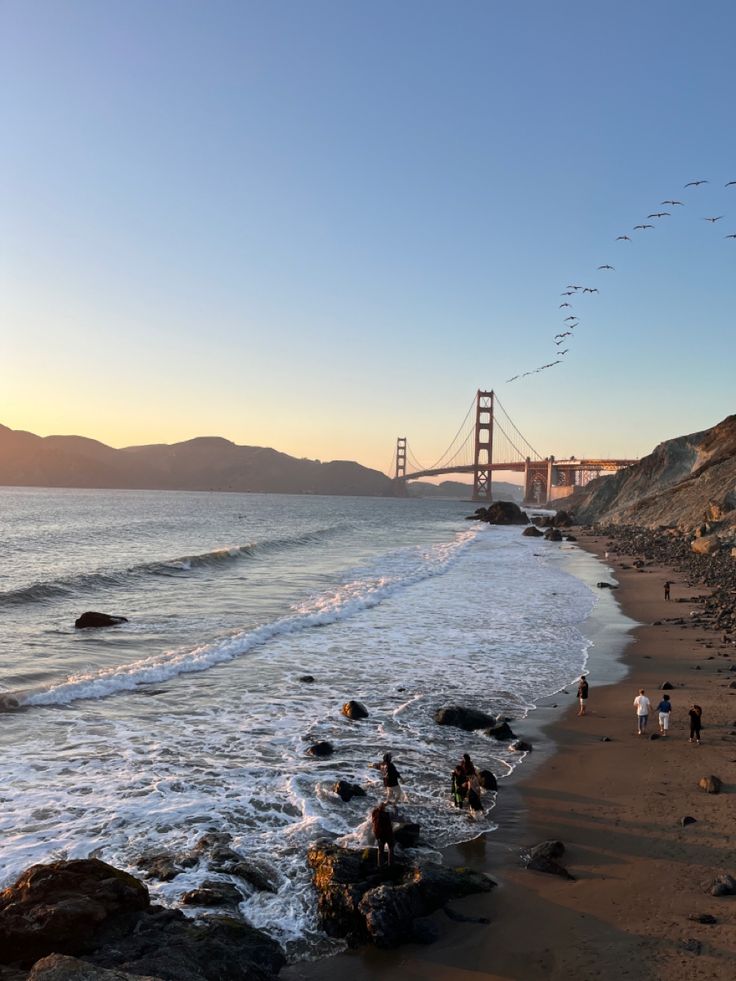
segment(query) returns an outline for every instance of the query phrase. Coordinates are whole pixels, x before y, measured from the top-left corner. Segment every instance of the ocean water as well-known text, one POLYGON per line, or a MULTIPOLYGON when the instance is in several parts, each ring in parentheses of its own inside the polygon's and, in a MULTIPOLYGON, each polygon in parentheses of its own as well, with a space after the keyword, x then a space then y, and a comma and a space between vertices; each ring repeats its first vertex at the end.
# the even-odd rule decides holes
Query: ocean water
MULTIPOLYGON (((327 949, 319 927, 304 853, 311 840, 326 835, 351 845, 369 843, 368 814, 383 793, 375 763, 390 750, 405 781, 404 816, 421 824, 424 838, 437 849, 493 828, 493 795, 487 795, 485 815, 475 822, 450 806, 449 773, 464 751, 502 780, 524 757, 483 736, 436 725, 433 714, 443 705, 458 703, 511 717, 519 734, 536 701, 568 685, 584 666, 589 643, 580 630, 597 599, 586 585, 566 572, 560 546, 521 536, 521 530, 466 522, 472 506, 461 502, 264 495, 0 488, 0 697, 13 695, 22 708, 0 713, 3 778, 0 795, 0 887, 33 862, 94 855, 133 872, 142 851, 185 851, 207 830, 229 831, 238 850, 269 868, 279 890, 245 895, 241 913, 280 940, 293 958, 327 949), (130 622, 104 630, 74 631, 74 619, 86 609, 124 615, 130 622), (338 778, 361 784, 369 795, 344 804, 330 788, 338 778), (355 723, 339 713, 350 697, 365 702, 370 718, 355 723), (308 745, 323 738, 335 744, 334 756, 317 761, 306 754, 308 745), (310 686, 297 680, 307 672, 317 679, 310 686)), ((168 883, 148 882, 157 900, 171 905, 212 874, 197 866, 168 883)))

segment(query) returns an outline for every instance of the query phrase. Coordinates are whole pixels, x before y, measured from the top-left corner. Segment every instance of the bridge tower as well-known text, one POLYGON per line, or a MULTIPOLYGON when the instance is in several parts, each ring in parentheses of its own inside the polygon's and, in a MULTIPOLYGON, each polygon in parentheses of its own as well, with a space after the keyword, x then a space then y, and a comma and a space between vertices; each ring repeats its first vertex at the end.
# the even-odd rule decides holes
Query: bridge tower
POLYGON ((407 441, 406 437, 397 437, 396 454, 396 462, 395 479, 403 479, 406 475, 406 455, 407 441))
POLYGON ((474 480, 472 501, 489 504, 492 502, 492 464, 494 392, 477 390, 474 452, 474 480))

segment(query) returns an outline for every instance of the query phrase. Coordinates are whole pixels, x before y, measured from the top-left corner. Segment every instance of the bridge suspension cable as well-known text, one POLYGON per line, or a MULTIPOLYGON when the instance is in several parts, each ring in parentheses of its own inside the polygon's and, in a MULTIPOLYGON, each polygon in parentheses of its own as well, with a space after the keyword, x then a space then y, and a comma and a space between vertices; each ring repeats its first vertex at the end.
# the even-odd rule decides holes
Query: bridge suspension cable
MULTIPOLYGON (((528 452, 523 452, 517 449, 523 459, 528 456, 534 459, 541 460, 542 456, 528 441, 518 429, 504 408, 497 396, 495 398, 495 404, 501 411, 513 430, 517 435, 528 452)), ((501 428, 495 415, 494 420, 499 428, 501 428)))
POLYGON ((474 396, 469 406, 468 410, 455 435, 447 448, 439 458, 429 469, 435 469, 443 466, 444 462, 448 463, 460 454, 465 445, 473 434, 473 429, 471 425, 462 440, 458 444, 458 439, 469 424, 476 402, 476 397, 474 396), (449 455, 457 443, 457 448, 453 456, 449 455))

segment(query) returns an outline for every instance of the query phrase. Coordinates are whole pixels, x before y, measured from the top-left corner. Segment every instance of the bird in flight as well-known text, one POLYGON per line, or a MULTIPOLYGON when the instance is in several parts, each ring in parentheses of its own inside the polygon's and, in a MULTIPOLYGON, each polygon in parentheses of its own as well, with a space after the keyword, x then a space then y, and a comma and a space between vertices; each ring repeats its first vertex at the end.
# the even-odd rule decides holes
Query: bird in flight
POLYGON ((614 267, 610 265, 606 264, 607 265, 601 265, 597 268, 600 270, 610 270, 614 271, 614 267))
POLYGON ((653 228, 656 226, 649 224, 639 224, 641 225, 634 226, 634 230, 639 230, 639 229, 643 230, 649 228, 653 228))
POLYGON ((631 241, 631 238, 627 235, 621 235, 616 238, 616 241, 620 240, 631 241))
POLYGON ((726 216, 718 216, 716 217, 706 217, 702 220, 710 221, 708 222, 714 223, 726 216))
POLYGON ((567 289, 569 289, 575 291, 579 290, 583 287, 576 285, 568 284, 567 289))
POLYGON ((648 215, 647 218, 654 218, 658 219, 665 216, 669 216, 671 214, 668 212, 661 212, 657 213, 653 213, 648 215))
POLYGON ((562 293, 559 295, 567 296, 574 295, 574 291, 567 291, 562 293))
POLYGON ((572 305, 568 302, 564 302, 559 305, 559 308, 563 308, 566 307, 571 308, 572 305))
POLYGON ((730 239, 736 239, 736 234, 730 234, 728 235, 727 235, 723 238, 730 239))
POLYGON ((558 339, 562 340, 561 339, 567 336, 571 336, 571 332, 570 331, 566 331, 566 332, 556 334, 555 336, 555 340, 559 343, 558 339))
POLYGON ((697 180, 689 182, 683 186, 686 188, 692 186, 698 187, 702 184, 709 183, 709 181, 704 179, 700 179, 702 180, 697 180))
POLYGON ((559 355, 562 356, 568 353, 569 349, 565 349, 558 352, 559 355))
POLYGON ((590 294, 599 292, 598 288, 589 288, 587 287, 583 289, 583 293, 590 293, 590 294))
POLYGON ((728 182, 723 186, 728 187, 736 185, 736 179, 735 181, 730 181, 728 182))
POLYGON ((666 200, 660 203, 664 204, 662 205, 679 206, 684 206, 683 202, 682 202, 675 200, 666 200))
POLYGON ((575 316, 572 315, 565 318, 566 321, 572 320, 576 320, 579 319, 575 316))

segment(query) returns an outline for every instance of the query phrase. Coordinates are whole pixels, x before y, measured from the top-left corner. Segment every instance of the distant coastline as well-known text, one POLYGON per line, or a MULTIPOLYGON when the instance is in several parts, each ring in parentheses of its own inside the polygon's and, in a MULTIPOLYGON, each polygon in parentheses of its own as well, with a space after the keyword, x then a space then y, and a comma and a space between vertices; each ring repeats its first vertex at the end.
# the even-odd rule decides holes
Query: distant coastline
MULTIPOLYGON (((93 439, 77 436, 41 436, 0 425, 0 485, 16 487, 227 492, 396 497, 395 482, 385 474, 352 461, 339 460, 324 462, 291 456, 268 447, 242 446, 221 437, 199 437, 173 444, 153 444, 116 449, 93 439)), ((418 481, 409 485, 407 496, 470 500, 471 486, 446 480, 440 486, 418 481)), ((521 489, 512 484, 498 483, 496 492, 520 500, 521 489)))

